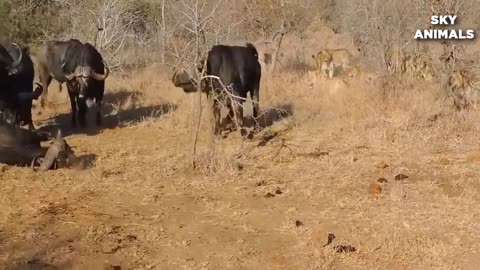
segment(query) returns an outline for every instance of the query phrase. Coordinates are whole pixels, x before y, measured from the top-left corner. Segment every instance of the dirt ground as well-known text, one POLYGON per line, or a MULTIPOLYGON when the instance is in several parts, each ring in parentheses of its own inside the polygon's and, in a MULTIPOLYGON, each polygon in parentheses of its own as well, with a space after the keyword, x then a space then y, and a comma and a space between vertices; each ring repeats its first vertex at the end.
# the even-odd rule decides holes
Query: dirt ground
MULTIPOLYGON (((28 168, 2 166, 0 176, 0 269, 21 269, 478 269, 480 242, 480 173, 477 169, 480 164, 478 111, 460 115, 451 110, 447 102, 438 103, 435 98, 435 86, 423 87, 386 100, 365 80, 342 83, 344 93, 326 93, 323 89, 339 83, 334 79, 314 85, 305 83, 305 75, 283 74, 270 80, 262 78, 261 110, 270 112, 263 122, 266 129, 249 141, 242 141, 237 131, 215 141, 213 152, 209 152, 206 128, 202 125, 200 168, 196 171, 189 169, 192 119, 192 98, 169 83, 167 74, 161 76, 153 69, 129 78, 109 78, 107 84, 103 129, 73 130, 69 128, 69 111, 66 92, 59 93, 55 84, 50 87, 53 104, 39 115, 35 114, 37 128, 53 134, 59 126, 78 156, 82 156, 87 166, 85 170, 65 169, 36 174, 28 168), (274 114, 275 108, 283 108, 283 114, 274 114), (273 139, 265 140, 267 132, 275 135, 273 139), (329 234, 336 237, 327 245, 329 234)), ((89 113, 90 125, 94 124, 93 113, 89 113)))

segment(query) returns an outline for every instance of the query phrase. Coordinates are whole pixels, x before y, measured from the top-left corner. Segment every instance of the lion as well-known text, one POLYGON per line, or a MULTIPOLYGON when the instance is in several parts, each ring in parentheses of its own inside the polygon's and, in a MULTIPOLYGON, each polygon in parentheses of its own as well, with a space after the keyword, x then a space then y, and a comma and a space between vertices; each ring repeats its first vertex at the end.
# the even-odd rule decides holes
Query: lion
POLYGON ((328 78, 332 78, 333 76, 334 67, 333 63, 333 59, 332 55, 325 50, 320 50, 316 55, 312 55, 312 58, 315 60, 317 73, 319 73, 324 75, 328 78))
POLYGON ((431 56, 424 54, 405 54, 401 59, 401 67, 400 65, 402 75, 407 75, 415 78, 424 79, 428 81, 432 80, 435 76, 435 71, 432 62, 433 62, 431 56))
POLYGON ((448 86, 454 101, 454 106, 459 110, 465 109, 469 107, 474 104, 478 103, 479 99, 479 93, 480 89, 479 82, 472 73, 466 70, 456 70, 451 75, 448 82, 448 86))
POLYGON ((360 65, 355 65, 351 66, 346 69, 346 74, 347 72, 348 77, 352 78, 356 78, 360 76, 361 74, 361 69, 360 65))
POLYGON ((329 78, 332 78, 334 75, 334 71, 336 67, 340 67, 344 70, 349 67, 351 63, 352 55, 348 50, 344 48, 338 49, 321 49, 316 55, 312 55, 312 57, 315 61, 317 66, 317 72, 321 72, 329 78))
POLYGON ((398 50, 390 46, 389 45, 387 49, 384 53, 384 58, 385 64, 387 68, 387 71, 392 72, 393 72, 397 69, 399 62, 399 55, 398 50))

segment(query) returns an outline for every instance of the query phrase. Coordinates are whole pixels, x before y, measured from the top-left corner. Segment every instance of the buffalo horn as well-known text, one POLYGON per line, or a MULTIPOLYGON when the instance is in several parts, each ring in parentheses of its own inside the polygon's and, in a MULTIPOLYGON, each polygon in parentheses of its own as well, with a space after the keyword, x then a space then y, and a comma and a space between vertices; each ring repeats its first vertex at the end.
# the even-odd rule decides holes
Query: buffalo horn
MULTIPOLYGON (((65 74, 65 78, 70 81, 74 79, 74 78, 80 74, 81 74, 82 70, 80 66, 79 68, 77 65, 77 67, 74 72, 73 72, 69 74, 65 74)), ((65 62, 62 66, 62 67, 65 66, 66 63, 65 62)))
POLYGON ((52 144, 48 149, 42 161, 38 170, 43 172, 49 170, 52 166, 58 157, 60 153, 65 147, 66 142, 62 139, 62 135, 60 129, 57 134, 57 137, 52 144))
POLYGON ((110 71, 107 65, 105 63, 104 65, 104 74, 99 74, 94 71, 92 71, 92 75, 93 79, 101 81, 101 80, 105 80, 109 75, 110 71))
POLYGON ((38 98, 43 92, 43 86, 39 83, 35 83, 35 87, 36 86, 34 90, 34 98, 32 99, 38 99, 38 98))
POLYGON ((16 47, 17 47, 19 51, 19 55, 18 59, 17 59, 13 62, 11 66, 14 67, 20 64, 22 60, 23 56, 23 52, 21 48, 20 48, 18 44, 14 43, 11 44, 16 47))

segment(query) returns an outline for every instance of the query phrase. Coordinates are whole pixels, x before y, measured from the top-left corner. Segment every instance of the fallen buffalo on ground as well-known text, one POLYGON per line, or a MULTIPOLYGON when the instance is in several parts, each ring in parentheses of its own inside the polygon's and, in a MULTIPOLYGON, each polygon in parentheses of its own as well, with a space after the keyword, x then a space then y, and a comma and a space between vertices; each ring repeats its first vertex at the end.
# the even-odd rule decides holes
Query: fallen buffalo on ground
POLYGON ((49 147, 42 147, 41 142, 48 140, 48 137, 37 133, 33 131, 20 128, 4 122, 0 122, 0 163, 15 166, 25 166, 30 165, 32 166, 39 165, 38 171, 46 171, 52 168, 64 167, 68 167, 71 162, 76 159, 71 148, 62 137, 60 131, 49 147))

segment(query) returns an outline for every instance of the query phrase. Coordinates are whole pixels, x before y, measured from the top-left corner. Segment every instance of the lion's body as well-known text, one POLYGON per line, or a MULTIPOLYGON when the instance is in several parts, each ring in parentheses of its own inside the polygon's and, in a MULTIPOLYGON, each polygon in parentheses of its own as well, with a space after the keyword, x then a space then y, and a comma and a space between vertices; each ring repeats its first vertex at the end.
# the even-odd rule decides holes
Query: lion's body
POLYGON ((344 70, 350 67, 351 63, 352 55, 347 49, 343 48, 339 49, 323 49, 319 51, 316 55, 312 55, 312 57, 315 61, 317 66, 317 71, 323 74, 329 78, 333 77, 335 72, 335 68, 341 67, 344 70))
POLYGON ((480 100, 480 82, 474 78, 474 75, 469 72, 465 70, 458 70, 454 71, 449 80, 448 85, 454 100, 454 104, 457 109, 461 110, 477 104, 480 100))
POLYGON ((361 74, 361 69, 359 65, 355 65, 348 67, 346 70, 348 77, 355 78, 359 77, 361 74))
POLYGON ((432 58, 426 54, 418 54, 414 55, 405 55, 401 60, 401 73, 413 77, 427 80, 431 80, 434 78, 435 74, 432 62, 432 58))

